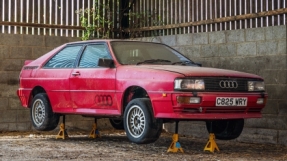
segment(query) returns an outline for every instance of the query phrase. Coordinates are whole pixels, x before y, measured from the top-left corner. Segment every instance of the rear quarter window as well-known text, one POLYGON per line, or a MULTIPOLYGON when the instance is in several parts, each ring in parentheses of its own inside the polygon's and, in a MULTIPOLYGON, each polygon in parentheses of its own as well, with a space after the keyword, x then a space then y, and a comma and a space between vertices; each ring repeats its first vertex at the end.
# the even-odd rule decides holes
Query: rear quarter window
POLYGON ((55 55, 45 64, 44 68, 73 68, 77 57, 80 50, 81 50, 82 46, 67 46, 55 55))

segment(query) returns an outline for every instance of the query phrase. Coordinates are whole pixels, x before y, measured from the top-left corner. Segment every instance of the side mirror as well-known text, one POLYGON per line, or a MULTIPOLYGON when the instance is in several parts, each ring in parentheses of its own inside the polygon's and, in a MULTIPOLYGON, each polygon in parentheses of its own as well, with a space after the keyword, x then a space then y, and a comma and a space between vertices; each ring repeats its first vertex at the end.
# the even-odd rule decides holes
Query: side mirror
POLYGON ((114 61, 111 59, 100 58, 98 61, 98 66, 103 67, 113 68, 114 66, 114 61))

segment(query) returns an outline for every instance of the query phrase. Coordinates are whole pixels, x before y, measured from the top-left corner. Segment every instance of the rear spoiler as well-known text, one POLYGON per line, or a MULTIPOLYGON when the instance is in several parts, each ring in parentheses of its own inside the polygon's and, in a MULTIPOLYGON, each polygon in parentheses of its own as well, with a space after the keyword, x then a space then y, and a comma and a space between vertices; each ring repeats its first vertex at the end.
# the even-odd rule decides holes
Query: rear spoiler
POLYGON ((27 65, 33 61, 35 60, 25 60, 24 65, 27 65))

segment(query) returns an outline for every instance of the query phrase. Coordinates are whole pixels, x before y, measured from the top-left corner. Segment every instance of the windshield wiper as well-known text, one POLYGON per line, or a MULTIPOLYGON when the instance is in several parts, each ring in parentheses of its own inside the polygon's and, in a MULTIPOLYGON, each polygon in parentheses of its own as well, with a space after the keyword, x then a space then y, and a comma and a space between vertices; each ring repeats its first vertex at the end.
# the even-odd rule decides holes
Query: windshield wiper
POLYGON ((147 63, 151 63, 162 62, 166 62, 170 63, 172 61, 161 59, 148 59, 150 60, 141 61, 143 62, 138 62, 136 65, 147 63))
POLYGON ((180 61, 178 62, 173 62, 172 65, 180 64, 181 65, 185 65, 189 64, 198 65, 196 64, 191 61, 180 61))

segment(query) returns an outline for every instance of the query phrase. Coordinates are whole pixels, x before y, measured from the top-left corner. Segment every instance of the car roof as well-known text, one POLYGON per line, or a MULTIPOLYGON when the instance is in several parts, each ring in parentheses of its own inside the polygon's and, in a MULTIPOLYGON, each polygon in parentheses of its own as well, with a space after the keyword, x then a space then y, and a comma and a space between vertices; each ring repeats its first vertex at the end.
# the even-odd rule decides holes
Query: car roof
POLYGON ((80 44, 87 44, 92 43, 107 42, 117 41, 130 42, 142 42, 144 41, 135 40, 131 40, 117 39, 96 39, 98 40, 93 40, 79 41, 66 43, 67 45, 80 44))

